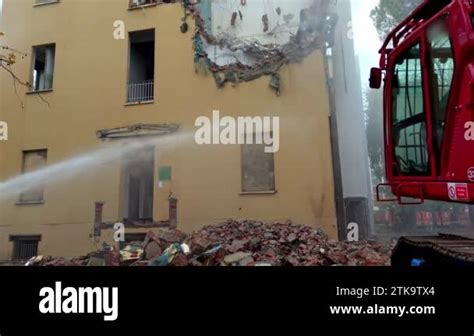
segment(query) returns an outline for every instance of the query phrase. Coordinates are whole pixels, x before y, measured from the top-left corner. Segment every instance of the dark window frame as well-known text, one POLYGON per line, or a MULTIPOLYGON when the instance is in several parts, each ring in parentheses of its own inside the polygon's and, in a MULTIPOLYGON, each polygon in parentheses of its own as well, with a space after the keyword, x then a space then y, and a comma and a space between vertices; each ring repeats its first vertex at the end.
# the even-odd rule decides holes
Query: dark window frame
MULTIPOLYGON (((31 200, 25 199, 25 195, 30 191, 28 190, 20 193, 18 197, 17 205, 25 205, 44 204, 45 200, 44 193, 45 185, 41 186, 42 190, 42 195, 41 200, 31 200)), ((38 153, 43 152, 45 153, 44 160, 44 166, 45 168, 47 164, 48 154, 48 149, 44 148, 40 148, 42 149, 26 150, 22 151, 22 174, 29 173, 26 170, 25 163, 26 155, 32 153, 38 153)))
MULTIPOLYGON (((127 64, 126 98, 125 102, 125 106, 129 106, 154 103, 156 98, 155 90, 156 78, 156 66, 157 30, 153 27, 131 31, 129 31, 127 35, 128 39, 127 64), (144 44, 142 43, 153 43, 153 58, 150 64, 152 71, 152 79, 141 79, 140 81, 132 80, 132 51, 134 45, 144 44), (137 42, 137 37, 141 34, 150 34, 153 38, 146 42, 137 42)), ((140 6, 135 8, 141 8, 140 6)))
POLYGON ((136 157, 140 155, 132 154, 126 155, 123 159, 121 166, 121 207, 121 216, 124 222, 141 223, 153 222, 154 218, 155 204, 155 188, 156 178, 155 174, 156 160, 156 150, 155 146, 151 145, 146 147, 140 152, 141 158, 136 157), (132 190, 135 185, 132 185, 132 180, 141 184, 148 179, 152 182, 146 185, 150 186, 149 194, 149 199, 139 191, 139 195, 135 194, 138 189, 132 190), (133 199, 133 195, 137 196, 138 198, 133 199), (140 196, 145 196, 145 198, 140 198, 140 196), (136 174, 138 169, 139 175, 136 174))
MULTIPOLYGON (((276 172, 275 157, 275 153, 266 153, 264 150, 267 145, 263 144, 255 144, 256 137, 254 132, 253 136, 254 144, 245 144, 241 145, 241 195, 254 194, 273 194, 277 192, 276 183, 276 172), (266 190, 260 189, 262 190, 246 190, 245 181, 245 146, 261 146, 264 155, 271 155, 271 165, 273 174, 272 179, 272 188, 266 190)), ((262 138, 264 135, 262 133, 262 138)))
POLYGON ((39 244, 41 241, 42 235, 9 235, 9 241, 13 243, 12 250, 12 261, 25 261, 29 259, 38 255, 39 248, 39 244), (21 244, 26 244, 37 245, 33 247, 28 247, 32 252, 34 249, 34 253, 31 253, 27 256, 23 256, 20 254, 25 252, 25 246, 22 247, 21 244))
MULTIPOLYGON (((399 177, 401 176, 412 177, 416 176, 427 177, 431 177, 431 159, 429 149, 429 142, 427 130, 428 125, 427 118, 428 118, 425 99, 425 83, 423 63, 423 43, 422 39, 417 39, 405 48, 403 52, 398 56, 392 70, 393 82, 391 92, 392 102, 390 120, 393 147, 392 151, 394 166, 394 175, 399 177), (419 65, 413 70, 409 70, 407 62, 406 67, 406 77, 408 80, 408 71, 415 71, 415 79, 421 79, 419 88, 421 89, 422 111, 417 113, 416 108, 416 92, 417 86, 413 86, 407 81, 404 86, 396 85, 400 78, 396 68, 410 59, 415 59, 419 61, 419 65), (398 96, 395 96, 395 89, 406 91, 405 112, 406 116, 407 102, 411 113, 402 120, 398 120, 399 107, 398 104, 398 96), (415 133, 411 134, 407 134, 410 127, 415 128, 416 125, 420 125, 419 136, 420 143, 417 145, 415 133), (405 145, 397 145, 403 130, 405 130, 405 145), (407 156, 404 158, 397 154, 397 148, 405 150, 407 156), (410 160, 409 149, 415 150, 415 161, 410 160), (416 166, 418 163, 418 154, 424 169, 419 171, 416 166), (423 122, 425 126, 425 140, 423 145, 422 132, 423 122), (414 137, 415 143, 412 145, 408 144, 409 137, 414 137), (409 55, 418 45, 418 49, 417 54, 409 55), (415 93, 412 98, 409 91, 413 89, 415 93), (412 103, 409 98, 415 99, 412 103), (398 61, 403 59, 403 63, 398 61), (415 111, 410 110, 415 107, 415 111), (402 164, 406 166, 404 170, 402 164), (423 158, 426 153, 426 159, 423 158)), ((412 132, 416 132, 413 128, 412 132)))
MULTIPOLYGON (((54 80, 56 69, 56 56, 57 48, 56 43, 52 42, 54 43, 49 43, 37 45, 32 46, 30 74, 29 79, 30 77, 30 87, 28 93, 47 92, 54 90, 54 80), (45 48, 47 47, 53 47, 54 52, 53 67, 52 78, 51 83, 51 87, 47 88, 40 89, 36 89, 35 85, 34 74, 37 55, 37 49, 41 48, 45 48)), ((43 3, 39 5, 44 5, 57 2, 53 2, 43 3)))

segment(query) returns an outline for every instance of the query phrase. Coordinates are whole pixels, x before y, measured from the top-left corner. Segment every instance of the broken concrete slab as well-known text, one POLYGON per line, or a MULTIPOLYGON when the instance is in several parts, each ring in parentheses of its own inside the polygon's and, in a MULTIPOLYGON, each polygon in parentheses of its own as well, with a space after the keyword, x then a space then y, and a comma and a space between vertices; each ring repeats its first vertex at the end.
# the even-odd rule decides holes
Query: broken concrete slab
POLYGON ((253 257, 250 256, 246 258, 239 261, 239 266, 246 267, 253 266, 255 263, 255 259, 254 261, 253 257))
POLYGON ((144 249, 144 258, 148 260, 150 260, 162 254, 163 251, 159 243, 155 241, 152 241, 148 243, 144 249))
POLYGON ((224 260, 227 264, 232 264, 237 263, 252 256, 252 253, 241 252, 237 252, 237 253, 232 254, 225 257, 224 260))

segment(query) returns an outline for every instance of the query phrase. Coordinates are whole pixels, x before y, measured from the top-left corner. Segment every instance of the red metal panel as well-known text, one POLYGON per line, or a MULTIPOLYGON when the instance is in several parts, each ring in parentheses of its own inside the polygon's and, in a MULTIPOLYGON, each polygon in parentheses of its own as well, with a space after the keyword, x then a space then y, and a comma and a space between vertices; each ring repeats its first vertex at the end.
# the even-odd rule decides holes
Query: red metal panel
POLYGON ((399 201, 403 197, 412 197, 468 203, 474 203, 474 32, 472 23, 474 0, 454 0, 450 3, 437 0, 425 0, 417 9, 389 34, 380 51, 381 55, 380 64, 382 69, 386 71, 384 91, 384 123, 387 179, 399 201), (424 102, 427 126, 427 145, 430 158, 430 176, 397 176, 392 173, 394 165, 391 121, 393 68, 396 58, 417 41, 421 41, 423 74, 424 102), (436 153, 433 146, 432 109, 430 95, 429 75, 427 69, 426 30, 432 23, 446 16, 454 58, 454 74, 446 114, 443 141, 441 147, 439 170, 435 158, 436 153), (387 49, 391 45, 393 50, 387 49))

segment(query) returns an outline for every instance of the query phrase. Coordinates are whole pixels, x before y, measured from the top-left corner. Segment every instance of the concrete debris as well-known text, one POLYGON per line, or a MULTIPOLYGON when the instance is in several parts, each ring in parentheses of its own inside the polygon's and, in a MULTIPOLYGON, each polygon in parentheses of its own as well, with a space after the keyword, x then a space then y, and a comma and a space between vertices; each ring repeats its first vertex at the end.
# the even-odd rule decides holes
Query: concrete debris
POLYGON ((162 248, 163 244, 160 239, 159 237, 152 232, 149 232, 146 237, 143 243, 144 251, 144 258, 148 260, 150 260, 161 255, 163 251, 162 248))
POLYGON ((231 255, 229 255, 224 258, 224 262, 228 264, 232 264, 239 263, 240 261, 248 259, 252 257, 252 253, 251 253, 238 252, 231 255))
POLYGON ((125 248, 120 251, 120 255, 121 255, 123 261, 133 261, 140 260, 144 254, 144 250, 141 243, 135 242, 128 245, 125 248))
POLYGON ((163 252, 159 243, 155 241, 151 241, 153 242, 148 243, 145 249, 145 258, 148 259, 152 259, 156 257, 161 255, 162 253, 163 252))
POLYGON ((183 254, 182 251, 181 245, 178 243, 173 243, 165 250, 163 254, 149 261, 149 266, 167 266, 172 263, 175 257, 179 254, 183 254))
POLYGON ((391 247, 374 241, 355 243, 331 241, 322 231, 308 226, 297 225, 289 221, 270 224, 248 220, 228 220, 217 225, 208 226, 188 236, 178 230, 164 230, 157 233, 149 232, 143 242, 130 243, 121 250, 105 244, 99 250, 82 257, 70 259, 39 256, 31 259, 25 264, 29 266, 390 266, 391 247))
MULTIPOLYGON (((193 40, 195 54, 194 59, 197 73, 206 73, 204 67, 211 71, 218 87, 224 87, 227 82, 234 84, 244 81, 250 81, 263 76, 271 76, 270 86, 279 96, 280 92, 280 80, 279 71, 285 64, 299 62, 309 55, 318 48, 322 49, 327 44, 328 32, 333 30, 334 26, 328 26, 328 12, 329 0, 313 0, 309 7, 301 10, 298 29, 295 35, 291 36, 289 42, 282 44, 264 44, 256 40, 243 39, 227 34, 222 34, 215 36, 210 33, 205 20, 200 13, 199 6, 188 1, 184 2, 186 13, 183 22, 188 17, 188 12, 194 17, 196 24, 196 29, 193 40), (218 64, 217 60, 209 56, 209 50, 224 50, 235 57, 235 62, 230 64, 218 64), (246 62, 252 60, 251 65, 246 62)), ((272 34, 269 27, 269 15, 265 13, 262 17, 263 33, 272 34)), ((238 16, 237 12, 233 12, 231 19, 230 27, 234 27, 238 16)), ((293 20, 294 14, 284 15, 285 24, 289 24, 293 20)), ((239 12, 240 19, 243 20, 242 14, 239 12)), ((281 15, 281 8, 276 12, 281 15)))
POLYGON ((41 263, 43 261, 44 257, 45 256, 37 256, 33 257, 29 260, 26 262, 25 266, 30 266, 41 263))

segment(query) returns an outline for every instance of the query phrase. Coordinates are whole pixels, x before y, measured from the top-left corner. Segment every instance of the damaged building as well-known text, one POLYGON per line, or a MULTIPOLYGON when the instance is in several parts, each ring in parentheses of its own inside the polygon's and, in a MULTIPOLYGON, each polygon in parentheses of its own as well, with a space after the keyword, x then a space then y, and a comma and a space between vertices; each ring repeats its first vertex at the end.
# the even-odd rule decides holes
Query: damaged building
POLYGON ((1 90, 0 119, 8 121, 10 139, 0 144, 0 259, 26 259, 35 255, 78 256, 97 249, 104 242, 113 245, 116 222, 125 225, 125 241, 143 240, 150 230, 175 228, 188 233, 231 218, 246 218, 268 222, 289 220, 323 230, 332 238, 338 238, 336 171, 333 161, 335 144, 332 138, 331 103, 326 49, 334 43, 334 23, 327 0, 282 1, 238 0, 165 1, 147 0, 94 1, 87 4, 73 0, 4 0, 0 31, 5 32, 4 43, 28 52, 26 57, 15 64, 15 73, 32 84, 27 88, 14 84, 8 74, 0 72, 1 90), (223 116, 280 117, 280 147, 277 153, 265 153, 262 145, 197 145, 193 137, 196 119, 201 116, 211 117, 217 109, 223 116), (124 31, 122 38, 115 32, 122 27, 124 31))

